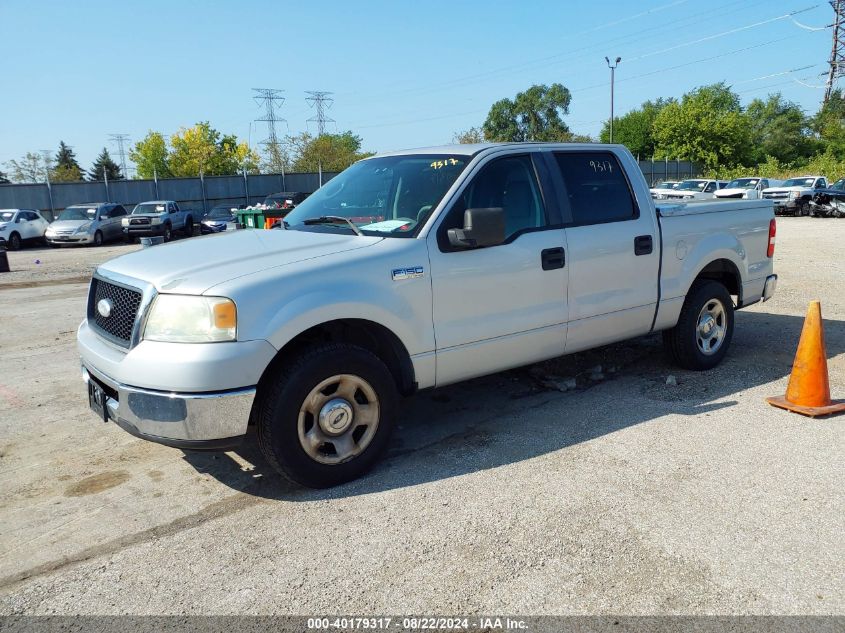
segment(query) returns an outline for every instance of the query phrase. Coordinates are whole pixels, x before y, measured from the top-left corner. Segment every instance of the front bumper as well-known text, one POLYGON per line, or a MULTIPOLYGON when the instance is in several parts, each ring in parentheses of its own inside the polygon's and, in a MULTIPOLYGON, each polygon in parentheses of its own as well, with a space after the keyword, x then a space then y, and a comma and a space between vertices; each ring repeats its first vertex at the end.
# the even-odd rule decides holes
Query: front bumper
POLYGON ((800 200, 796 199, 790 199, 782 198, 780 199, 769 199, 772 201, 775 214, 787 212, 792 213, 797 213, 800 208, 800 200))
POLYGON ((122 384, 111 379, 104 374, 82 363, 82 380, 87 384, 92 380, 104 391, 106 416, 129 433, 140 438, 173 447, 197 450, 221 450, 237 446, 246 434, 256 389, 250 388, 208 393, 172 393, 142 389, 122 384))
POLYGON ((45 239, 51 244, 68 244, 93 243, 95 237, 91 234, 85 233, 74 233, 72 234, 45 234, 45 239))

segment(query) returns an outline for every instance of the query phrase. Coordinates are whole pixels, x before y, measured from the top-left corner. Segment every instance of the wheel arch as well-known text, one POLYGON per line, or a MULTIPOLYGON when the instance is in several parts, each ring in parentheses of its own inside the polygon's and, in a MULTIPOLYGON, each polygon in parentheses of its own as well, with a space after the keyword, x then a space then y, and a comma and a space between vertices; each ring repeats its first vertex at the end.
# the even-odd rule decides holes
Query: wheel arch
POLYGON ((711 280, 720 282, 725 286, 730 294, 737 296, 737 307, 742 307, 742 277, 738 267, 731 259, 721 258, 711 261, 702 268, 693 279, 687 291, 687 295, 696 282, 700 280, 711 280))
POLYGON ((357 318, 339 318, 317 324, 301 332, 285 343, 265 370, 259 383, 259 390, 263 381, 274 374, 277 367, 309 345, 321 342, 341 342, 356 345, 368 350, 384 362, 396 381, 398 391, 405 396, 410 395, 416 391, 417 385, 414 368, 409 352, 398 336, 388 328, 381 324, 367 319, 357 318))

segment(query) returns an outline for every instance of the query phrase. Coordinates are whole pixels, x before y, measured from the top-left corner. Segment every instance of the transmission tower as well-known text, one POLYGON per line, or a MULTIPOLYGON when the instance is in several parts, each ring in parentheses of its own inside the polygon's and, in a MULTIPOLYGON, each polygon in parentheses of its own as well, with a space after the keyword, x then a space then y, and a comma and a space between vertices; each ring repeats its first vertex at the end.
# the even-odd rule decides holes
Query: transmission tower
POLYGON ((117 145, 123 177, 124 178, 128 178, 126 162, 126 155, 124 143, 129 140, 130 136, 127 134, 109 134, 109 139, 117 145))
POLYGON ((826 84, 824 100, 825 104, 829 101, 835 81, 845 73, 845 0, 831 0, 830 3, 834 11, 834 21, 832 25, 832 47, 829 62, 829 66, 828 78, 826 84))
POLYGON ((259 106, 263 106, 264 110, 264 117, 256 120, 267 123, 268 135, 266 139, 261 142, 265 147, 270 155, 272 162, 277 165, 283 164, 283 154, 276 130, 276 123, 286 123, 285 119, 278 117, 276 110, 278 106, 284 103, 285 99, 281 94, 284 90, 260 88, 252 88, 255 93, 254 99, 259 106))
POLYGON ((315 115, 308 119, 307 122, 317 122, 318 136, 324 135, 326 123, 334 123, 334 120, 326 115, 325 111, 330 108, 334 100, 330 95, 334 93, 323 91, 306 91, 307 96, 306 101, 310 106, 315 107, 316 112, 315 115))

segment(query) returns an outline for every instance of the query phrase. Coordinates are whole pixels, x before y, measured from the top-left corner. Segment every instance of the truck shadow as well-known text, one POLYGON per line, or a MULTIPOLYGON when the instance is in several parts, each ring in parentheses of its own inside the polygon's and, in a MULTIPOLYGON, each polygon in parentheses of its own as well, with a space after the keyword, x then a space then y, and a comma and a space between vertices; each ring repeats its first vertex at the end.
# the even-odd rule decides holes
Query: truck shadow
MULTIPOLYGON (((199 472, 207 474, 235 490, 268 499, 295 501, 310 501, 367 494, 464 475, 530 459, 667 415, 696 416, 734 406, 741 391, 788 377, 804 318, 756 311, 737 312, 736 329, 729 355, 719 367, 704 374, 674 368, 664 355, 660 335, 653 335, 418 394, 405 402, 386 456, 369 474, 356 481, 324 491, 299 488, 278 476, 264 460, 252 436, 233 453, 185 453, 183 458, 199 472), (562 416, 559 411, 569 405, 578 415, 562 416), (567 380, 575 379, 577 387, 561 392, 567 380), (666 384, 671 375, 677 384, 666 384)), ((824 321, 828 359, 845 352, 845 321, 824 321)), ((774 410, 761 400, 759 406, 761 421, 766 414, 791 415, 774 410)), ((834 396, 841 395, 844 386, 831 379, 834 396)), ((771 395, 779 395, 783 386, 773 387, 771 395)))

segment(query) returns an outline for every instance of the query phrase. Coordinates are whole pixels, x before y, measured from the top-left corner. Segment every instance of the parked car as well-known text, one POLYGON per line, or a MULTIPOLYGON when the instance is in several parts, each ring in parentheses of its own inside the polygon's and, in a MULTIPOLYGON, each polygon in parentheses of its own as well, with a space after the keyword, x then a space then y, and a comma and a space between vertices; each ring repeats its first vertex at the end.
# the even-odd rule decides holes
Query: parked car
POLYGON ((10 250, 18 250, 25 243, 42 242, 48 225, 47 221, 38 210, 30 209, 0 209, 0 245, 4 245, 10 250))
POLYGON ((267 196, 262 203, 266 208, 270 208, 287 210, 291 210, 306 199, 310 194, 302 192, 279 192, 267 196))
POLYGON ((816 190, 811 205, 811 215, 818 217, 845 217, 845 177, 838 180, 827 188, 816 190))
POLYGON ((738 178, 731 181, 722 189, 715 191, 715 197, 719 199, 731 199, 735 198, 748 199, 754 199, 762 197, 762 192, 764 189, 780 185, 782 181, 771 180, 766 178, 756 177, 749 177, 745 178, 738 178))
POLYGON ((102 202, 91 203, 72 205, 65 208, 58 217, 48 226, 45 236, 48 243, 52 246, 64 244, 91 244, 98 246, 107 241, 118 239, 122 236, 121 220, 128 214, 121 204, 102 202))
POLYGON ((790 214, 794 216, 810 216, 812 211, 811 203, 818 191, 827 188, 827 179, 822 176, 803 176, 785 180, 780 187, 771 187, 763 190, 763 198, 773 200, 775 215, 790 214))
POLYGON ((191 236, 193 229, 193 212, 189 210, 181 210, 176 202, 172 200, 161 200, 138 203, 130 215, 122 219, 122 230, 124 236, 128 241, 138 237, 163 236, 165 242, 170 241, 174 231, 181 231, 187 236, 191 236))
POLYGON ((201 220, 201 234, 207 234, 221 232, 227 230, 227 225, 237 222, 237 210, 244 208, 245 205, 232 206, 231 204, 221 204, 213 207, 206 213, 203 216, 201 220))
POLYGON ((398 414, 398 396, 660 331, 675 363, 692 371, 713 368, 726 356, 734 331, 734 310, 772 297, 777 279, 773 272, 775 223, 771 202, 763 200, 663 204, 658 212, 633 154, 620 145, 516 143, 450 146, 378 155, 358 162, 326 184, 287 216, 286 230, 227 232, 218 238, 137 251, 99 265, 91 282, 86 318, 76 333, 90 405, 101 421, 112 421, 138 437, 180 448, 224 449, 243 441, 251 422, 266 460, 283 475, 305 486, 326 487, 355 478, 372 466, 384 450, 398 414))
POLYGON ((673 191, 668 192, 663 196, 657 199, 676 200, 703 200, 715 198, 715 192, 725 187, 727 182, 718 180, 698 179, 690 179, 682 181, 673 191))
POLYGON ((660 196, 664 196, 674 190, 680 183, 680 181, 664 181, 656 183, 650 190, 651 196, 654 199, 664 199, 660 196))

